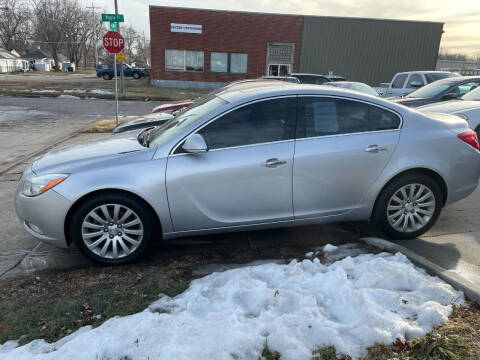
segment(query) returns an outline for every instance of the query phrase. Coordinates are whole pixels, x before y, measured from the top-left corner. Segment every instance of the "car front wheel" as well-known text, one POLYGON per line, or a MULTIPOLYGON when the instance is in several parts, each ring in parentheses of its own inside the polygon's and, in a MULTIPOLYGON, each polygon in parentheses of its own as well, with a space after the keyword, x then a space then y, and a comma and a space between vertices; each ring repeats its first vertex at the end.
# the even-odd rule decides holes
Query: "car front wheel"
POLYGON ((106 73, 105 73, 102 75, 104 80, 111 80, 112 78, 112 76, 110 74, 106 73))
POLYGON ((385 187, 380 194, 374 211, 373 218, 374 223, 388 236, 395 239, 405 239, 417 237, 429 230, 437 220, 440 213, 443 202, 443 198, 441 190, 438 184, 430 177, 423 174, 415 174, 414 173, 397 178, 385 187))
POLYGON ((110 265, 116 265, 130 262, 139 257, 150 242, 155 228, 155 218, 151 211, 136 199, 126 195, 113 193, 90 198, 81 204, 76 210, 72 218, 70 229, 70 234, 76 245, 82 253, 95 262, 110 265))
POLYGON ((140 79, 141 75, 137 72, 134 72, 133 74, 133 78, 136 79, 140 79))

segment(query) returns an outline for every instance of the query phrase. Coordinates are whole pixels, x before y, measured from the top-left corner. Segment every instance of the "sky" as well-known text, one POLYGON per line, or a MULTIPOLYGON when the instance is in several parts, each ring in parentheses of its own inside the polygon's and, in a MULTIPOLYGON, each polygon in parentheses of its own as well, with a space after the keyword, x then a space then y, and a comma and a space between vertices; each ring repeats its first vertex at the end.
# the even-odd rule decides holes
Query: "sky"
MULTIPOLYGON (((148 9, 149 5, 173 6, 212 9, 234 10, 294 14, 334 16, 349 16, 358 17, 445 22, 444 33, 442 37, 441 48, 450 53, 464 53, 470 56, 480 57, 480 0, 241 0, 200 0, 118 0, 119 13, 124 14, 126 23, 132 25, 138 32, 143 33, 149 38, 149 22, 148 9)), ((99 11, 114 12, 114 0, 81 0, 84 4, 97 6, 99 11)))

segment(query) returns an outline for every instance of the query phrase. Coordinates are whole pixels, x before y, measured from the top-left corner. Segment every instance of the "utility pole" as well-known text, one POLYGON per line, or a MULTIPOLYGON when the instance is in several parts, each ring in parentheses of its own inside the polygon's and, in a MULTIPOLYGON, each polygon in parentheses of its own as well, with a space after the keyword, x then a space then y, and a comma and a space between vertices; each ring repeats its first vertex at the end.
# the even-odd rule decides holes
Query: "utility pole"
MULTIPOLYGON (((125 94, 124 78, 123 63, 123 62, 119 64, 120 70, 120 89, 122 94, 125 94)), ((115 8, 115 13, 117 16, 118 12, 118 7, 117 0, 114 0, 115 8)), ((117 30, 119 34, 120 32, 120 24, 121 23, 117 22, 117 30)))
MULTIPOLYGON (((100 7, 95 7, 92 1, 92 5, 85 8, 89 9, 92 8, 92 24, 94 27, 94 35, 95 39, 94 43, 95 55, 95 70, 97 69, 98 63, 98 30, 96 20, 96 16, 95 9, 100 9, 100 7)), ((85 57, 85 67, 86 65, 86 55, 85 57)))

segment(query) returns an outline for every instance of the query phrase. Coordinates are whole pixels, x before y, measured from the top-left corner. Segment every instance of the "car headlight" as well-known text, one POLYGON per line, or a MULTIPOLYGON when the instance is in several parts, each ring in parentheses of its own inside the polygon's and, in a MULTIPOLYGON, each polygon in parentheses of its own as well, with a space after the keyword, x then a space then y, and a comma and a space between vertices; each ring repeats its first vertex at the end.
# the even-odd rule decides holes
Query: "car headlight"
POLYGON ((48 190, 55 186, 67 178, 69 176, 66 174, 49 174, 47 175, 37 176, 30 179, 26 179, 23 186, 23 194, 27 196, 36 196, 43 193, 48 190))
POLYGON ((460 114, 455 114, 455 115, 460 117, 465 120, 468 121, 468 119, 469 119, 467 115, 459 113, 460 114))

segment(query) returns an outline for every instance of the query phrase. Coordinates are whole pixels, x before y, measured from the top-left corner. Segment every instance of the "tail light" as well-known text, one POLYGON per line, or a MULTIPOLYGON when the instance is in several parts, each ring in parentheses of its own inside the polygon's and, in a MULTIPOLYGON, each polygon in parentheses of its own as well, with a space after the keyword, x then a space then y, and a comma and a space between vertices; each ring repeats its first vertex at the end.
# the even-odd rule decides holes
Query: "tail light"
POLYGON ((478 138, 476 132, 472 131, 467 131, 469 132, 465 132, 458 135, 458 138, 470 145, 476 149, 479 150, 479 143, 478 138))

